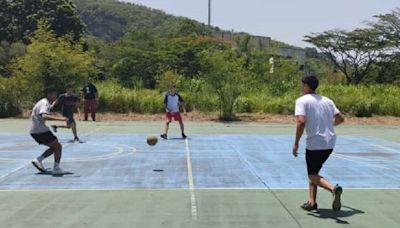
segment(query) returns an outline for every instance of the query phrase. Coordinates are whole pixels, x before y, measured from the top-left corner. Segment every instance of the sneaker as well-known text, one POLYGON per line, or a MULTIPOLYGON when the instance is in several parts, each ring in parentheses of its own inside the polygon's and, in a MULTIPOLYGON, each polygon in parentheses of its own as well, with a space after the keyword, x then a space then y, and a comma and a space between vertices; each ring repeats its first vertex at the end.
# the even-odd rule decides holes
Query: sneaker
POLYGON ((44 173, 46 172, 46 170, 42 163, 43 162, 38 161, 40 160, 35 159, 33 160, 31 161, 33 162, 31 162, 33 166, 41 172, 44 173))
POLYGON ((55 125, 51 125, 52 130, 56 133, 57 133, 57 126, 55 125))
POLYGON ((65 171, 59 167, 54 167, 52 171, 52 175, 55 176, 61 176, 65 174, 67 172, 65 171))
POLYGON ((82 143, 82 141, 79 141, 81 140, 77 137, 76 136, 73 140, 73 142, 77 142, 82 143))
POLYGON ((188 137, 183 133, 182 134, 182 138, 185 139, 188 137))
POLYGON ((314 205, 312 205, 308 202, 307 202, 302 205, 301 206, 302 209, 308 211, 316 211, 318 210, 318 206, 316 202, 314 205))
POLYGON ((336 185, 334 190, 333 193, 333 197, 334 197, 332 205, 332 209, 335 211, 340 211, 341 207, 341 195, 343 191, 343 188, 341 186, 337 185, 336 185))
POLYGON ((167 134, 161 134, 160 137, 166 140, 167 138, 167 134))

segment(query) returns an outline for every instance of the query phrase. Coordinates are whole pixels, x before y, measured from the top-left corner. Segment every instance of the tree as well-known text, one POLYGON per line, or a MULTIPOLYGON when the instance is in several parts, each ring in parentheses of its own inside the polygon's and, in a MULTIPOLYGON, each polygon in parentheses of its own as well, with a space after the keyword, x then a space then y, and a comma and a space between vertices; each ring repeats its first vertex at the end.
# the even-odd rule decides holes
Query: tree
POLYGON ((93 71, 93 58, 91 53, 82 51, 82 44, 72 42, 73 38, 69 36, 61 37, 57 38, 50 30, 50 25, 44 21, 39 21, 38 28, 35 32, 31 40, 31 44, 27 46, 27 54, 23 56, 16 58, 10 67, 13 73, 13 77, 19 80, 20 89, 24 90, 27 100, 35 99, 41 96, 43 88, 47 86, 54 86, 60 91, 64 90, 68 87, 79 88, 93 71))
POLYGON ((324 53, 330 59, 337 69, 339 69, 346 77, 348 84, 359 84, 368 74, 371 68, 371 66, 380 56, 383 45, 376 30, 368 28, 370 29, 359 29, 349 32, 341 30, 333 30, 306 36, 305 41, 314 45, 324 53))
POLYGON ((220 119, 222 120, 229 121, 234 120, 234 105, 237 99, 245 89, 248 82, 248 73, 243 68, 244 57, 237 57, 236 53, 229 51, 221 52, 223 51, 207 51, 203 53, 203 59, 204 69, 207 69, 203 76, 204 80, 214 89, 219 99, 220 119))
POLYGON ((24 43, 28 43, 30 39, 29 38, 36 29, 38 20, 44 19, 48 21, 51 29, 58 38, 67 34, 72 34, 73 40, 77 41, 82 35, 84 31, 84 26, 80 19, 79 14, 74 3, 70 0, 0 0, 0 40, 4 40, 13 43, 19 41, 23 41, 24 43))
POLYGON ((126 86, 132 87, 133 86, 143 85, 145 88, 154 89, 157 81, 157 77, 161 74, 162 70, 162 57, 155 52, 139 50, 135 50, 130 52, 128 56, 121 59, 113 66, 112 71, 113 75, 118 79, 120 83, 126 86))
POLYGON ((3 42, 0 42, 0 76, 6 77, 10 77, 11 73, 8 67, 8 65, 12 60, 12 59, 16 57, 23 56, 26 52, 26 47, 23 43, 19 42, 11 44, 5 41, 1 41, 3 42))
POLYGON ((386 47, 390 49, 396 49, 393 51, 400 52, 400 8, 397 9, 392 11, 391 13, 387 14, 376 15, 375 18, 379 19, 378 20, 378 21, 374 23, 375 22, 369 23, 374 28, 375 28, 382 37, 386 47))

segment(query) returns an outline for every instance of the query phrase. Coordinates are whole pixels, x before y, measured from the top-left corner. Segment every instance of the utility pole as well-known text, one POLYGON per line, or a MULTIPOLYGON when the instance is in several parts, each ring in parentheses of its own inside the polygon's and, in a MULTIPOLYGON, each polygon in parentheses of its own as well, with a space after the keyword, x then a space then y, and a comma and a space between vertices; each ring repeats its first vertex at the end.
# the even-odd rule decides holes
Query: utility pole
POLYGON ((208 0, 208 26, 211 26, 211 0, 208 0))

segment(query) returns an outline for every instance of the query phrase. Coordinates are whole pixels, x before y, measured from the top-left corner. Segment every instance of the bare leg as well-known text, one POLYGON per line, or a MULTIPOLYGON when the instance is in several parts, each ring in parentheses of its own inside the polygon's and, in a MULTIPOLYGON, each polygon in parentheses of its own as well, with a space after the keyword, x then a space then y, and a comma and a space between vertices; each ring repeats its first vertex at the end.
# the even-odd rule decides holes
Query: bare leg
POLYGON ((54 153, 52 149, 50 148, 44 152, 41 156, 44 160, 45 159, 50 156, 54 153))
POLYGON ((51 143, 47 145, 50 147, 43 155, 48 157, 49 156, 52 154, 54 154, 54 159, 55 163, 60 163, 62 154, 62 145, 57 141, 59 140, 56 140, 51 143))
POLYGON ((322 176, 316 175, 309 175, 309 178, 312 183, 317 186, 319 186, 325 189, 330 192, 333 192, 334 190, 334 185, 333 185, 324 178, 322 176))
POLYGON ((184 134, 184 126, 183 121, 179 121, 180 126, 182 134, 184 134))
POLYGON ((316 204, 317 192, 318 186, 313 184, 310 180, 309 185, 309 200, 308 202, 312 205, 316 204))
POLYGON ((166 122, 165 127, 165 131, 164 132, 166 136, 168 133, 169 128, 169 124, 172 122, 168 121, 170 122, 166 122))
POLYGON ((70 127, 71 126, 74 137, 74 138, 78 138, 77 134, 77 130, 76 123, 75 122, 71 123, 70 127))

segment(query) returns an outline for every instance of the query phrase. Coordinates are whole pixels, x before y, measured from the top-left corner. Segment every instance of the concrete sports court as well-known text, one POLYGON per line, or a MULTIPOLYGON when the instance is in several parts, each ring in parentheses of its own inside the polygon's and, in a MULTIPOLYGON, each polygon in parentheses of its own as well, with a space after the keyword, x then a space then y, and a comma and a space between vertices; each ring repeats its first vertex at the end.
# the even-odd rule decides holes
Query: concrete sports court
MULTIPOLYGON (((85 143, 81 144, 67 143, 72 136, 70 131, 62 131, 57 135, 64 146, 62 167, 75 174, 59 177, 39 175, 30 163, 31 159, 39 155, 45 148, 35 144, 28 134, 30 120, 0 120, 0 227, 186 227, 338 227, 398 227, 400 223, 400 126, 342 126, 336 129, 339 135, 336 150, 320 173, 334 183, 338 182, 344 187, 342 211, 336 213, 331 210, 331 195, 320 189, 319 201, 319 214, 304 212, 299 206, 307 200, 307 178, 303 147, 298 159, 293 158, 291 151, 293 141, 294 125, 251 123, 237 123, 229 124, 205 122, 201 123, 187 122, 188 141, 175 138, 165 141, 161 140, 154 148, 146 145, 146 136, 159 133, 162 128, 162 122, 120 122, 78 123, 78 128, 85 143)), ((173 124, 170 137, 179 136, 178 126, 173 124)), ((53 161, 52 157, 44 164, 51 168, 53 161)))

